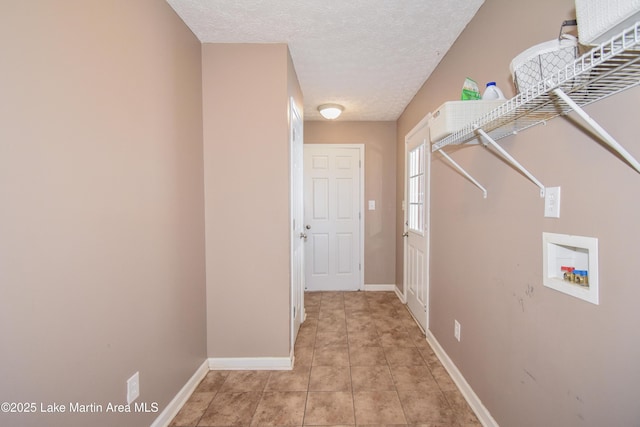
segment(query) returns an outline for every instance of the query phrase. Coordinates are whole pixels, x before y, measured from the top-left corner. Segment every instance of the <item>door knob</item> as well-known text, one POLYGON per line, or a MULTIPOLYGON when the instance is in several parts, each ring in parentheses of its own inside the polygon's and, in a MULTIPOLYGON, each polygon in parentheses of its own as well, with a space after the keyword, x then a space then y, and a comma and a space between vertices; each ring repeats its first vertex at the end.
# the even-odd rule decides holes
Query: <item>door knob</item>
POLYGON ((405 237, 408 237, 409 234, 408 231, 402 234, 404 235, 401 236, 405 237))
POLYGON ((307 234, 302 232, 301 232, 299 237, 302 239, 306 239, 307 238, 307 234))

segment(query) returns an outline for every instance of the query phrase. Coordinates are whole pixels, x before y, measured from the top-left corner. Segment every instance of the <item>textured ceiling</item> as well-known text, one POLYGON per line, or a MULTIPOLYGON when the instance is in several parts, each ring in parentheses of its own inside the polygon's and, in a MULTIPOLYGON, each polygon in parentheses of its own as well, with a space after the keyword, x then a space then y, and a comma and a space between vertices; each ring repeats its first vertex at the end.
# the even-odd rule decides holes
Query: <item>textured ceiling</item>
POLYGON ((379 121, 396 120, 481 5, 484 0, 336 0, 314 1, 290 0, 166 0, 199 39, 202 43, 284 43, 288 44, 303 93, 305 120, 323 120, 317 111, 317 106, 324 103, 340 103, 346 108, 339 120, 364 120, 379 121))

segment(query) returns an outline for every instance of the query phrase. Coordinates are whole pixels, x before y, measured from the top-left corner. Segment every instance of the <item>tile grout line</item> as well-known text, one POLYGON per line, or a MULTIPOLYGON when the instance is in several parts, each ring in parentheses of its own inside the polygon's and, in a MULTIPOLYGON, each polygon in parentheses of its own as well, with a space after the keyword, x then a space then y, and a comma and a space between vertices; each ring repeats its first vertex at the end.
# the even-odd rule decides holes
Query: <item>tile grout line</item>
POLYGON ((302 426, 304 426, 306 417, 308 401, 309 400, 311 373, 313 366, 313 360, 315 356, 316 340, 318 331, 319 321, 319 312, 321 307, 322 299, 321 297, 319 305, 318 312, 318 318, 316 323, 312 350, 311 355, 311 360, 309 366, 309 371, 307 381, 305 404, 304 407, 302 421, 302 426))
POLYGON ((348 327, 346 319, 346 305, 343 309, 344 319, 345 332, 347 339, 347 353, 348 365, 350 381, 351 394, 352 402, 352 406, 354 425, 358 425, 357 424, 355 405, 355 399, 353 381, 353 376, 351 364, 350 346, 349 335, 348 327))
MULTIPOLYGON (((198 420, 195 424, 195 426, 198 426, 202 420, 202 419, 211 405, 212 405, 215 399, 215 398, 219 393, 222 388, 222 387, 229 377, 227 376, 223 382, 220 386, 215 392, 211 400, 207 406, 198 419, 198 420)), ((203 380, 201 382, 205 380, 203 378, 203 380)), ((208 371, 211 372, 213 371, 208 371)))

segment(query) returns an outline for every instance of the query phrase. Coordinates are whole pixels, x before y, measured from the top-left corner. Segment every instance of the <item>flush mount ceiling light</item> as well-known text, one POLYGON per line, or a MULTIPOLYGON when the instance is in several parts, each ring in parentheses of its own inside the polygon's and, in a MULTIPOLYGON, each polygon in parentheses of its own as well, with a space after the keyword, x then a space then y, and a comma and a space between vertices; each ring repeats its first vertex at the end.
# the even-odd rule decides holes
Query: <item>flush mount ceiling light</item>
POLYGON ((326 119, 333 120, 340 116, 340 115, 344 109, 343 105, 335 104, 323 104, 318 107, 318 110, 322 116, 326 119))

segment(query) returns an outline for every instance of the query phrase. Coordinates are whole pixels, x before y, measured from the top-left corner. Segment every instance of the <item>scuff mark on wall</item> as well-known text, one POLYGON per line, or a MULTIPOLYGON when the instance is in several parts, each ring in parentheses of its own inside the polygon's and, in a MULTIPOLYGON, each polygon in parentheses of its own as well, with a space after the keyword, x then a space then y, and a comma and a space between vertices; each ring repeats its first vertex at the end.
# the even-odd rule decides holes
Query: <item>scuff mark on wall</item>
POLYGON ((530 298, 532 298, 535 289, 532 285, 528 283, 525 291, 525 295, 530 298))
POLYGON ((512 293, 513 297, 517 300, 521 308, 522 312, 525 312, 524 301, 523 297, 518 296, 516 293, 512 293))
POLYGON ((524 297, 525 296, 531 299, 534 295, 535 287, 529 283, 527 283, 526 288, 524 292, 524 296, 523 296, 518 295, 516 292, 513 292, 512 295, 517 301, 520 306, 522 312, 526 312, 525 311, 524 297))
POLYGON ((531 374, 527 369, 523 369, 524 372, 532 379, 533 379, 534 382, 538 382, 537 381, 536 377, 531 374))

